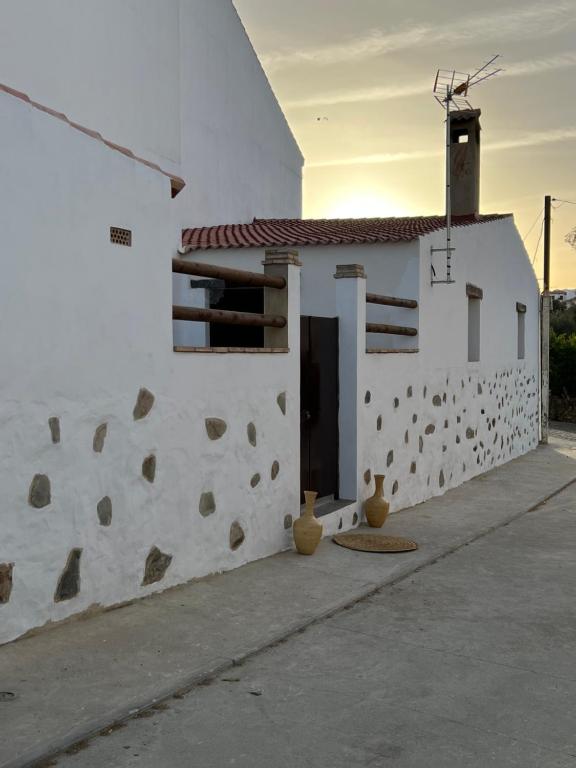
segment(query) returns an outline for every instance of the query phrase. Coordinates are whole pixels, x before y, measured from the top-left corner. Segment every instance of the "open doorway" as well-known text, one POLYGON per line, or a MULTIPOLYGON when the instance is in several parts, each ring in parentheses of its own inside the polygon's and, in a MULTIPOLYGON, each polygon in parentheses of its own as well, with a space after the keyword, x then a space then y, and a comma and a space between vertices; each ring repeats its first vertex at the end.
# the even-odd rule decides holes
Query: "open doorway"
POLYGON ((339 400, 339 333, 338 318, 328 318, 304 316, 301 320, 301 495, 305 490, 316 491, 319 499, 334 500, 339 499, 339 429, 338 422, 339 400))

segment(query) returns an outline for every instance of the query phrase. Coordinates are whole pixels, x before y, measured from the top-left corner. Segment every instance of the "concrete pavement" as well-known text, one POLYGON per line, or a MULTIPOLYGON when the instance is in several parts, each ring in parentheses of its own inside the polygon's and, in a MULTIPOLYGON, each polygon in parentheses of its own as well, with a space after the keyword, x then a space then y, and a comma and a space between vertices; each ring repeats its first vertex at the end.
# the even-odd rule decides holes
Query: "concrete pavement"
MULTIPOLYGON (((315 558, 303 558, 287 552, 224 575, 212 577, 119 609, 52 629, 0 649, 0 690, 14 692, 17 698, 0 704, 0 768, 27 765, 136 714, 140 716, 110 739, 96 739, 88 750, 77 756, 93 760, 105 742, 113 746, 127 731, 162 719, 153 709, 152 717, 142 718, 148 708, 212 676, 237 678, 235 664, 314 623, 298 642, 324 631, 327 617, 392 583, 402 590, 399 580, 425 568, 421 578, 470 550, 462 546, 476 540, 475 548, 500 537, 504 530, 489 534, 514 519, 519 520, 505 532, 550 510, 550 501, 541 512, 524 518, 525 513, 576 479, 576 444, 567 437, 417 507, 390 518, 386 531, 416 538, 422 546, 417 553, 391 556, 371 556, 344 550, 325 540, 315 558), (442 558, 433 570, 426 567, 442 558)), ((341 638, 337 664, 344 663, 343 652, 361 673, 364 659, 369 652, 359 631, 353 643, 343 641, 350 630, 334 628, 344 613, 331 620, 332 636, 341 638)), ((367 670, 386 668, 390 674, 400 664, 411 687, 410 664, 393 655, 385 662, 371 657, 367 670)), ((124 758, 115 754, 85 765, 132 765, 113 761, 129 757, 125 746, 138 741, 131 737, 122 747, 124 758)), ((240 688, 240 684, 220 683, 207 689, 204 685, 182 701, 182 706, 225 685, 240 688)), ((287 752, 281 760, 261 765, 339 765, 335 762, 294 762, 287 752)), ((571 543, 563 540, 561 521, 556 528, 563 558, 550 555, 561 567, 571 543)), ((393 699, 378 721, 396 722, 397 703, 393 699)), ((210 763, 204 752, 197 753, 198 765, 226 765, 231 753, 220 753, 223 761, 210 763)), ((198 703, 208 719, 220 722, 209 698, 198 703)), ((576 765, 575 762, 497 763, 493 765, 576 765)), ((156 753, 154 765, 179 765, 177 755, 163 763, 156 753)), ((453 672, 449 665, 445 670, 447 680, 466 675, 464 670, 453 672)), ((354 719, 349 725, 355 739, 364 732, 354 719)), ((444 587, 448 597, 458 590, 448 577, 444 587)), ((179 726, 187 733, 195 731, 185 715, 179 726)), ((229 735, 236 745, 244 736, 231 727, 229 735)), ((285 726, 289 734, 294 709, 286 712, 285 726)), ((370 641, 381 650, 389 645, 372 637, 370 641)), ((380 762, 349 762, 345 765, 380 765, 380 762)), ((371 620, 369 636, 378 629, 378 620, 371 620)), ((572 498, 573 487, 556 499, 572 498)), ((519 562, 530 562, 521 551, 517 556, 519 562)), ((323 718, 316 705, 311 716, 323 718)), ((326 656, 331 657, 332 640, 326 647, 326 656)), ((373 599, 384 599, 389 588, 373 599)), ((562 746, 558 760, 568 754, 562 746)), ((410 621, 404 620, 398 626, 407 628, 410 621)), ((394 629, 386 619, 386 632, 394 629)), ((343 713, 351 705, 342 701, 343 713)), ((456 700, 455 691, 444 695, 456 700)), ((547 623, 553 636, 554 622, 547 623)), ((339 665, 330 674, 338 676, 339 665)), ((382 759, 376 749, 374 760, 382 759)), ((172 700, 169 713, 175 712, 172 700)))
POLYGON ((58 761, 60 768, 159 768, 225 768, 355 768, 392 766, 399 768, 576 768, 576 617, 573 604, 576 584, 576 490, 575 484, 542 507, 390 587, 269 650, 180 699, 172 699, 162 711, 156 711, 58 761))

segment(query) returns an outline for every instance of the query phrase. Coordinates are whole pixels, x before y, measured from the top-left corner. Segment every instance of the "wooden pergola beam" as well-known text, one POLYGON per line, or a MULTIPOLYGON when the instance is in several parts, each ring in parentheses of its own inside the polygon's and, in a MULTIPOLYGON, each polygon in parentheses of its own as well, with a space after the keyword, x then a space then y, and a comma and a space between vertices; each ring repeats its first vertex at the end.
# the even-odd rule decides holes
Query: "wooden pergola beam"
POLYGON ((366 328, 367 333, 377 333, 394 335, 409 336, 417 336, 418 332, 417 328, 392 325, 387 324, 367 323, 366 328))
POLYGON ((172 272, 174 273, 218 279, 241 284, 250 287, 266 287, 281 290, 286 289, 286 280, 282 277, 273 276, 264 274, 196 262, 191 262, 180 259, 172 259, 172 272))
POLYGON ((371 293, 366 293, 366 302, 369 303, 410 309, 414 309, 418 308, 418 302, 415 300, 380 295, 371 293))
POLYGON ((197 308, 178 306, 173 306, 173 319, 178 320, 215 323, 246 326, 259 327, 284 328, 287 322, 285 317, 278 315, 274 315, 251 313, 245 313, 232 311, 202 308, 197 308))

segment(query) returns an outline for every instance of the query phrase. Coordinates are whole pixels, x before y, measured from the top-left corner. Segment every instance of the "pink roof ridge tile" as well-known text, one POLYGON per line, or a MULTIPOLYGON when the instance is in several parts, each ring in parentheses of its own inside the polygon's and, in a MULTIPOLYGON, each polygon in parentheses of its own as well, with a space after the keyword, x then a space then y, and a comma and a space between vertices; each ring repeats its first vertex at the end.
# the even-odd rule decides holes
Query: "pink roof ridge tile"
MULTIPOLYGON (((298 247, 324 245, 371 244, 390 242, 411 241, 445 228, 446 216, 420 216, 414 217, 371 218, 361 219, 255 219, 250 223, 184 229, 182 235, 182 247, 188 251, 214 249, 249 248, 298 247)), ((513 214, 488 214, 453 217, 453 226, 458 227, 510 218, 513 214)))
POLYGON ((119 152, 139 163, 143 164, 152 169, 159 172, 163 175, 170 179, 172 191, 172 197, 174 197, 185 187, 185 181, 181 178, 164 170, 156 164, 136 155, 129 149, 106 139, 99 133, 71 120, 64 114, 32 100, 27 94, 0 83, 0 91, 23 101, 34 108, 66 123, 72 128, 102 143, 111 149, 119 152))

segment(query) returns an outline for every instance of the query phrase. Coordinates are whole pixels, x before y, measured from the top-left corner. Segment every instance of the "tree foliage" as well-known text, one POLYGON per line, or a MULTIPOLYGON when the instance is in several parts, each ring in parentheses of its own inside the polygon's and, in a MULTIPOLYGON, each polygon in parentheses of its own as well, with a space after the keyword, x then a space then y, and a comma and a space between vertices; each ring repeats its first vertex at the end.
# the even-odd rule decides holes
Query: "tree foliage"
POLYGON ((576 331, 572 333, 558 333, 552 327, 550 335, 550 390, 553 395, 558 396, 576 397, 576 331))
POLYGON ((550 319, 551 329, 557 334, 562 334, 569 335, 576 334, 576 304, 570 307, 566 307, 564 303, 559 301, 554 301, 550 319))

